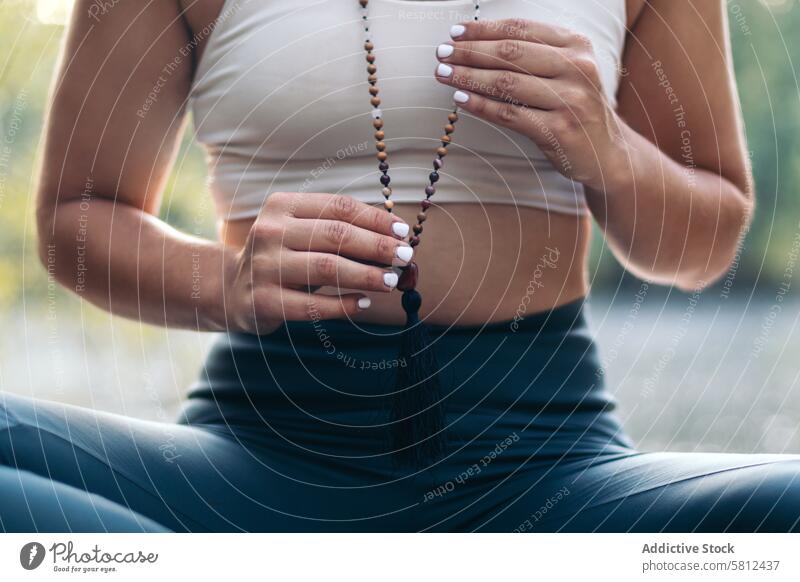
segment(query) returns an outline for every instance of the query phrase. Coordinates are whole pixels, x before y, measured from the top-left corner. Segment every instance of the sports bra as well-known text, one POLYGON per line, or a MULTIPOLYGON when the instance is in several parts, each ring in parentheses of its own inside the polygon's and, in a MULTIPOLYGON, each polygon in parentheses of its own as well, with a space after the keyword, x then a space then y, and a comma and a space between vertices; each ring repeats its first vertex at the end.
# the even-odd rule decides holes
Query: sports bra
MULTIPOLYGON (((189 99, 197 140, 206 147, 210 187, 218 215, 227 220, 255 217, 270 193, 278 191, 343 193, 370 204, 382 203, 367 85, 360 6, 355 0, 227 0, 214 24, 197 68, 189 99)), ((430 167, 448 112, 452 111, 454 89, 435 80, 436 46, 448 40, 451 25, 472 19, 473 0, 371 0, 369 5, 392 182, 393 200, 398 203, 422 200, 430 167)), ((464 113, 460 119, 432 202, 437 203, 515 204, 570 214, 586 214, 583 186, 559 174, 529 138, 464 113)), ((626 27, 625 0, 481 0, 481 19, 526 18, 568 27, 592 40, 606 97, 614 107, 626 27)))

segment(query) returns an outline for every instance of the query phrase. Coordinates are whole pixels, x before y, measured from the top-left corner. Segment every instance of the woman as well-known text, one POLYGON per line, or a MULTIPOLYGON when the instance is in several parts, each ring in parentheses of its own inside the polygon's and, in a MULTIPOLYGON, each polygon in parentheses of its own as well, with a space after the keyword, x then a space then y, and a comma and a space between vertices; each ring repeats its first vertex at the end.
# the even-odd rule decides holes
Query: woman
POLYGON ((591 220, 597 221, 618 258, 636 275, 686 290, 702 289, 726 271, 754 205, 722 1, 616 0, 612 2, 495 0, 328 2, 171 1, 117 4, 106 10, 80 0, 72 18, 48 123, 38 214, 43 256, 54 256, 58 281, 109 312, 152 324, 225 332, 214 346, 166 444, 161 424, 4 395, 0 516, 7 530, 338 531, 776 531, 796 530, 800 511, 800 464, 794 455, 639 453, 619 428, 585 321, 586 262, 591 220), (405 318, 396 285, 412 259, 419 267, 418 288, 442 394, 443 430, 425 436, 444 448, 417 466, 401 464, 387 434, 398 429, 417 439, 412 416, 392 418, 393 380, 411 364, 398 350, 405 318), (219 241, 200 240, 172 230, 157 218, 161 196, 188 109, 209 155, 209 173, 219 221, 219 241))

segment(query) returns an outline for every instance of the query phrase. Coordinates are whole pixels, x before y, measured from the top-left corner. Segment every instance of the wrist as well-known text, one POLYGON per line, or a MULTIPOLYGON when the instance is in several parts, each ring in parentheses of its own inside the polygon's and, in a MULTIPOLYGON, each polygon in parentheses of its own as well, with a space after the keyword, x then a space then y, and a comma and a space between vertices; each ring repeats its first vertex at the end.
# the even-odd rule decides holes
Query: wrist
POLYGON ((605 155, 601 164, 599 177, 595 182, 584 184, 590 189, 608 196, 618 196, 632 192, 634 188, 637 163, 637 152, 636 137, 630 129, 620 121, 621 132, 612 143, 611 147, 605 148, 605 155))
POLYGON ((200 267, 197 262, 198 256, 193 257, 192 300, 194 304, 199 327, 207 331, 228 331, 231 326, 226 300, 229 295, 226 291, 226 287, 235 277, 237 258, 236 250, 222 244, 215 244, 211 252, 202 254, 206 264, 200 267))

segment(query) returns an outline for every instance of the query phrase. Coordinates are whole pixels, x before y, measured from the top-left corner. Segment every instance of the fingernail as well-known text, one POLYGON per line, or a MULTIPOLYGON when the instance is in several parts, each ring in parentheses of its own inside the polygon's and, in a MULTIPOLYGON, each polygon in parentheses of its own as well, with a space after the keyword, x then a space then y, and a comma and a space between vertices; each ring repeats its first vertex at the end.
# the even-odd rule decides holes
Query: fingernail
POLYGON ((443 77, 450 77, 453 71, 453 68, 444 63, 440 63, 437 68, 437 75, 443 77))
POLYGON ((386 286, 392 288, 396 287, 398 280, 398 274, 391 272, 389 273, 385 273, 383 277, 386 286))
POLYGON ((456 38, 461 36, 462 35, 463 35, 466 30, 466 28, 462 25, 453 25, 450 30, 450 35, 452 38, 456 38))
POLYGON ((410 228, 408 224, 401 222, 395 222, 392 226, 392 230, 395 235, 399 237, 405 237, 408 235, 410 228))
POLYGON ((459 90, 454 93, 453 98, 455 102, 460 103, 466 103, 469 99, 469 95, 465 92, 459 90))
POLYGON ((363 297, 358 300, 357 304, 359 309, 366 309, 370 307, 371 303, 371 299, 367 297, 363 297))
POLYGON ((407 263, 410 261, 413 255, 413 248, 410 246, 400 246, 396 248, 395 255, 397 258, 407 263))
POLYGON ((440 44, 437 48, 437 56, 440 58, 446 58, 452 55, 454 51, 454 46, 450 44, 440 44))

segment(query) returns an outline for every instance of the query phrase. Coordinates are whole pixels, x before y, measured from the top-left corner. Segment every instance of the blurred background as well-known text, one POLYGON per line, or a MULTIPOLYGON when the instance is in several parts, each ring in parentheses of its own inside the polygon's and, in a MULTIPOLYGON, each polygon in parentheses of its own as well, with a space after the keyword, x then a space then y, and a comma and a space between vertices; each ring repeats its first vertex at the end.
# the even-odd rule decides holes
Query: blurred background
MULTIPOLYGON (((796 0, 734 0, 727 2, 737 73, 759 201, 756 219, 728 275, 718 285, 699 294, 687 294, 642 283, 624 273, 597 236, 593 255, 591 314, 601 348, 606 379, 619 401, 619 414, 632 437, 644 449, 800 453, 800 339, 798 333, 800 274, 800 87, 795 60, 800 60, 800 3, 796 0)), ((48 89, 58 53, 70 0, 0 0, 0 301, 0 389, 153 419, 172 420, 179 400, 197 373, 211 335, 158 329, 119 319, 81 302, 50 280, 35 251, 33 180, 48 89)), ((167 190, 162 217, 176 227, 213 236, 213 217, 197 199, 208 200, 202 152, 188 131, 167 190)))

